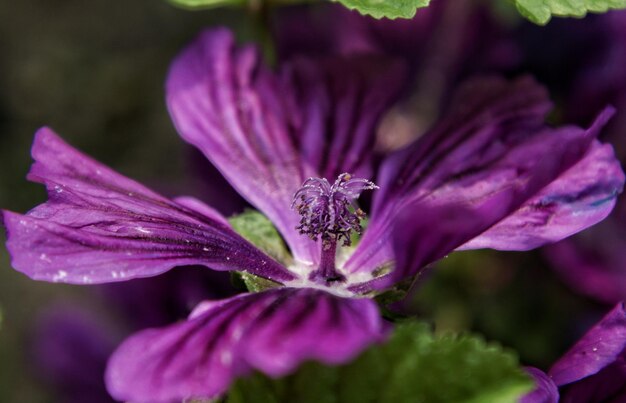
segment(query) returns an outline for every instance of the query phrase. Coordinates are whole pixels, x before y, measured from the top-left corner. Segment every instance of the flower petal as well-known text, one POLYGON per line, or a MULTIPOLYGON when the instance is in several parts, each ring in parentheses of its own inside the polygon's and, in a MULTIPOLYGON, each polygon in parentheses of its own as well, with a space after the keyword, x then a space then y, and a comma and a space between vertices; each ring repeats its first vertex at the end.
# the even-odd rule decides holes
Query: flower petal
POLYGON ((626 354, 622 353, 615 361, 601 370, 597 373, 570 384, 561 387, 561 402, 566 403, 585 403, 592 402, 596 403, 607 402, 622 402, 626 401, 626 354))
POLYGON ((65 143, 49 129, 43 128, 37 134, 31 151, 35 161, 29 174, 29 179, 46 184, 50 200, 24 215, 5 211, 3 217, 8 234, 7 247, 12 257, 13 267, 35 279, 74 283, 101 283, 155 275, 179 265, 201 264, 217 270, 241 270, 279 281, 284 281, 295 278, 292 274, 234 232, 216 212, 207 207, 191 209, 167 199, 82 154, 65 143))
POLYGON ((561 358, 550 369, 549 374, 557 386, 568 384, 593 375, 616 361, 622 355, 626 354, 626 314, 624 303, 619 303, 602 319, 592 328, 561 358))
POLYGON ((624 182, 624 174, 611 146, 607 144, 603 145, 596 141, 582 160, 561 175, 511 215, 458 249, 463 250, 485 248, 491 248, 501 250, 528 250, 563 239, 603 220, 613 209, 617 196, 622 190, 624 182))
POLYGON ((378 183, 381 189, 375 194, 372 218, 368 229, 357 249, 346 265, 349 271, 370 271, 394 258, 390 240, 391 234, 401 244, 407 243, 420 246, 413 248, 394 248, 399 255, 394 257, 398 262, 395 272, 386 281, 377 281, 380 287, 416 273, 424 266, 440 258, 510 215, 585 156, 600 129, 612 114, 612 110, 605 110, 588 130, 570 126, 556 129, 546 128, 542 122, 549 105, 545 91, 530 78, 522 78, 510 83, 497 79, 484 79, 471 82, 462 88, 448 116, 434 129, 408 147, 390 156, 383 165, 378 183))
POLYGON ((559 400, 559 392, 557 387, 549 376, 539 369, 532 367, 526 367, 525 370, 533 379, 535 383, 535 389, 523 396, 519 401, 519 403, 557 403, 559 400))
POLYGON ((401 75, 397 71, 375 63, 358 59, 347 64, 300 59, 284 66, 280 74, 274 74, 262 63, 256 49, 249 47, 237 48, 231 33, 223 28, 205 32, 175 60, 172 66, 167 83, 167 100, 170 113, 182 137, 200 149, 244 197, 271 219, 286 240, 297 260, 314 263, 319 259, 319 246, 295 230, 300 218, 290 208, 293 195, 307 178, 325 176, 332 180, 342 171, 370 173, 372 145, 374 141, 374 127, 380 114, 399 85, 401 75))
POLYGON ((284 65, 283 78, 293 92, 296 104, 294 107, 299 113, 297 146, 305 164, 312 167, 318 176, 328 179, 331 183, 340 174, 347 172, 355 177, 372 178, 372 162, 376 128, 381 116, 399 91, 404 77, 403 65, 375 57, 361 56, 354 57, 309 59, 302 57, 284 65))
POLYGON ((304 361, 316 360, 329 364, 343 363, 353 358, 369 345, 384 340, 388 327, 383 323, 375 303, 368 299, 350 299, 338 297, 320 290, 280 288, 260 293, 242 295, 229 299, 201 304, 187 321, 164 328, 143 331, 127 339, 112 356, 109 362, 106 379, 109 391, 115 398, 126 401, 160 401, 180 400, 192 397, 212 397, 225 392, 234 378, 248 374, 255 369, 276 377, 288 374, 304 361))

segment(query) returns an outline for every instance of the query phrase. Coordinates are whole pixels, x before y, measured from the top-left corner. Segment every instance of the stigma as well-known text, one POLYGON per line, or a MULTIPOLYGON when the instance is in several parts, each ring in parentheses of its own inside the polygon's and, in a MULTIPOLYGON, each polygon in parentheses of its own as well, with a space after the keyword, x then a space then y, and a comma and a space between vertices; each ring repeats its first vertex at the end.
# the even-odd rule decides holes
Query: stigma
POLYGON ((371 181, 359 178, 355 178, 350 174, 343 172, 332 185, 324 178, 311 178, 307 179, 293 197, 292 208, 296 210, 301 217, 299 224, 296 228, 301 234, 307 235, 314 240, 321 239, 325 249, 330 248, 332 244, 340 243, 344 246, 351 246, 351 232, 362 234, 361 220, 365 217, 365 213, 356 205, 356 200, 363 191, 379 188, 371 181))

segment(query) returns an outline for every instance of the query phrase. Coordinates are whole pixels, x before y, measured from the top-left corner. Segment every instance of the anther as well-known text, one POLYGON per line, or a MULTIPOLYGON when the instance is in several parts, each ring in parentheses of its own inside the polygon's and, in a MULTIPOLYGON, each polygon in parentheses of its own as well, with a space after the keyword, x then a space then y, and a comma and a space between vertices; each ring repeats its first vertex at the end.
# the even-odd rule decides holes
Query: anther
POLYGON ((379 188, 372 182, 366 179, 354 178, 351 174, 342 173, 331 186, 325 178, 310 178, 305 181, 302 186, 294 195, 292 206, 301 216, 299 224, 296 228, 300 234, 306 235, 315 240, 322 239, 322 261, 320 269, 311 275, 324 276, 328 282, 331 278, 340 280, 343 276, 336 272, 334 265, 335 252, 337 243, 341 242, 342 246, 351 246, 351 232, 362 233, 361 220, 365 217, 365 213, 356 205, 356 200, 363 191, 379 188))
POLYGON ((363 191, 379 188, 372 182, 365 179, 353 178, 348 172, 338 176, 333 185, 323 178, 310 178, 305 181, 302 186, 294 195, 292 206, 301 216, 299 224, 296 228, 301 234, 308 235, 311 239, 316 240, 321 237, 323 244, 341 241, 343 246, 351 246, 351 235, 353 231, 359 234, 362 232, 361 220, 365 217, 365 213, 355 205, 355 201, 363 191))

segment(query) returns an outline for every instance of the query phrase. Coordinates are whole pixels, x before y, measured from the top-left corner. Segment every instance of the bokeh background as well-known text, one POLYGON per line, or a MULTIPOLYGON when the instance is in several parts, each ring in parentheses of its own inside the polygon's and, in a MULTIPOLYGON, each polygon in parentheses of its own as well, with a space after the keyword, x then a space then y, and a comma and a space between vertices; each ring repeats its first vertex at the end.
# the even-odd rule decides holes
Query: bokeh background
MULTIPOLYGON (((179 140, 164 106, 163 82, 171 59, 202 27, 219 24, 232 26, 242 40, 267 36, 259 17, 243 10, 184 11, 159 0, 110 1, 106 0, 0 0, 0 207, 23 212, 46 199, 43 188, 24 180, 30 164, 29 150, 35 130, 44 125, 51 126, 70 143, 117 170, 169 195, 192 194, 229 213, 241 210, 242 203, 221 187, 215 172, 179 140)), ((103 395, 98 379, 81 380, 75 369, 84 366, 97 373, 104 356, 128 331, 184 317, 185 306, 159 318, 147 318, 144 306, 165 307, 164 295, 180 285, 180 280, 168 277, 157 286, 145 282, 135 291, 126 290, 124 284, 106 289, 34 282, 11 269, 6 251, 0 247, 0 402, 44 402, 71 401, 73 381, 81 383, 87 394, 103 395), (61 325, 64 320, 86 323, 86 336, 76 330, 74 346, 61 325), (86 347, 80 341, 89 337, 93 345, 86 347), (133 293, 133 298, 123 297, 126 291, 133 293), (51 369, 58 369, 58 377, 51 373, 51 369)), ((425 276, 403 308, 433 322, 438 331, 473 330, 518 351, 523 363, 545 369, 611 306, 576 293, 552 270, 543 252, 503 253, 479 251, 453 254, 425 276)), ((579 84, 576 72, 601 57, 602 48, 597 41, 605 40, 602 23, 595 16, 582 20, 557 20, 544 29, 521 21, 511 9, 488 6, 488 14, 502 25, 503 44, 513 34, 519 51, 509 55, 511 63, 496 65, 508 77, 528 70, 551 89, 558 106, 552 120, 563 121, 572 86, 579 84)), ((185 288, 211 282, 206 288, 227 287, 224 278, 198 278, 195 271, 185 279, 185 288)), ((467 34, 461 28, 452 34, 442 27, 425 40, 438 40, 443 44, 467 34)), ((438 102, 423 101, 419 110, 425 120, 431 120, 438 112, 438 102)), ((430 58, 438 52, 430 49, 430 58)))

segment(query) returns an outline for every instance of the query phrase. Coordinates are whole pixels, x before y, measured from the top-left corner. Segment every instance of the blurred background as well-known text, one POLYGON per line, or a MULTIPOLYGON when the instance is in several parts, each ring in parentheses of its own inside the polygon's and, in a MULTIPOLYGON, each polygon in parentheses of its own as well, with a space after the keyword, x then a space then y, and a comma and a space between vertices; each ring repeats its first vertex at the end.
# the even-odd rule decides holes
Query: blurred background
MULTIPOLYGON (((316 22, 316 14, 297 8, 259 16, 243 10, 226 9, 189 12, 156 0, 117 2, 102 0, 0 0, 0 208, 24 212, 46 199, 43 187, 24 180, 31 162, 29 152, 34 132, 43 125, 50 126, 71 144, 117 170, 168 195, 193 194, 227 213, 240 212, 245 204, 219 179, 219 175, 176 136, 164 105, 163 82, 171 59, 202 27, 220 24, 234 28, 241 39, 264 38, 290 30, 280 17, 285 14, 298 23, 316 22)), ((373 23, 363 31, 373 50, 406 59, 416 74, 403 102, 393 109, 380 131, 383 147, 393 147, 398 138, 417 136, 438 116, 455 84, 474 73, 499 73, 510 77, 529 72, 548 87, 557 105, 551 121, 584 124, 607 102, 626 107, 626 32, 612 29, 626 23, 623 12, 579 19, 555 20, 546 27, 534 26, 520 19, 515 12, 487 1, 455 0, 455 8, 441 0, 424 16, 402 26, 405 44, 381 34, 381 24, 373 23)), ((465 252, 452 255, 426 274, 402 308, 434 323, 437 331, 473 330, 518 351, 522 363, 547 369, 588 327, 626 295, 625 255, 622 213, 618 207, 607 224, 562 246, 530 253, 465 252)), ((225 296, 232 291, 227 278, 189 267, 153 280, 136 280, 120 285, 85 287, 34 282, 11 269, 6 251, 0 247, 0 402, 109 401, 100 378, 108 354, 125 335, 140 328, 161 325, 182 318, 199 299, 225 296)), ((339 33, 321 25, 327 33, 300 41, 283 37, 274 50, 263 44, 271 58, 339 43, 339 33)), ((621 109, 605 135, 616 144, 618 155, 625 156, 623 133, 625 111, 621 109)))

